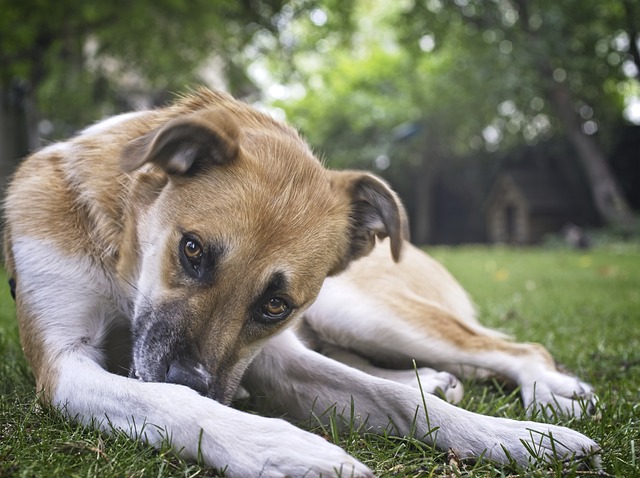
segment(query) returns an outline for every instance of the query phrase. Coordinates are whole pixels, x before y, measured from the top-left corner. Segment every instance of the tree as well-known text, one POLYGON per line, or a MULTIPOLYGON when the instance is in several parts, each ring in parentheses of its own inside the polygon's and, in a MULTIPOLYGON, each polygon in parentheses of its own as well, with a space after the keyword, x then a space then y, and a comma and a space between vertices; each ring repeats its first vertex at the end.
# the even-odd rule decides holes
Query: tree
MULTIPOLYGON (((288 79, 301 84, 307 97, 280 102, 296 122, 300 123, 314 144, 342 157, 357 157, 368 152, 392 127, 407 121, 422 124, 422 132, 432 132, 431 137, 413 143, 415 153, 406 155, 410 162, 437 164, 437 158, 470 156, 481 145, 490 152, 562 135, 570 141, 583 164, 599 211, 607 223, 628 227, 635 221, 608 166, 604 150, 609 148, 622 119, 625 92, 638 90, 638 7, 628 0, 588 1, 461 0, 454 2, 431 0, 420 2, 387 3, 371 1, 355 3, 350 42, 338 37, 323 24, 304 19, 284 33, 289 37, 310 32, 312 43, 301 41, 287 63, 297 72, 288 79), (370 61, 366 59, 386 54, 395 71, 387 75, 382 67, 386 60, 370 61), (391 97, 383 118, 374 113, 386 94, 391 97), (360 75, 350 86, 340 85, 350 80, 349 67, 360 75), (366 144, 347 138, 365 133, 366 144), (343 91, 340 98, 332 101, 336 91, 343 91)), ((328 5, 323 13, 330 20, 333 15, 328 5)))
POLYGON ((126 101, 121 92, 126 89, 129 93, 185 89, 183 85, 201 81, 200 73, 205 62, 217 57, 236 92, 242 92, 248 83, 236 61, 237 54, 259 29, 275 28, 270 20, 283 8, 284 0, 243 1, 229 0, 192 0, 88 1, 60 0, 53 2, 42 0, 0 0, 0 145, 0 164, 4 166, 5 175, 17 158, 39 146, 43 127, 53 136, 70 134, 74 129, 104 115, 118 112, 126 101))
MULTIPOLYGON (((528 78, 533 91, 550 104, 553 110, 548 112, 557 119, 582 162, 590 183, 595 204, 602 217, 610 224, 628 228, 634 224, 635 220, 611 170, 602 147, 596 136, 597 121, 620 124, 620 98, 608 91, 612 84, 632 81, 629 76, 637 76, 640 69, 637 46, 639 41, 640 11, 629 0, 555 2, 551 1, 501 0, 488 7, 485 2, 469 1, 432 5, 422 9, 417 2, 405 17, 414 19, 413 28, 421 28, 440 15, 456 18, 468 28, 486 32, 495 32, 498 51, 506 52, 510 58, 511 68, 515 67, 524 82, 528 78), (635 63, 635 74, 624 74, 623 65, 635 63), (598 97, 605 98, 618 108, 612 109, 598 97), (591 116, 595 113, 601 117, 594 120, 591 116), (597 51, 607 58, 598 58, 597 51)), ((445 39, 448 33, 441 29, 439 37, 445 39)), ((496 84, 505 86, 503 81, 496 84)))
POLYGON ((283 108, 312 144, 319 148, 332 166, 378 168, 403 194, 412 217, 412 238, 417 242, 426 242, 430 237, 432 186, 444 163, 469 150, 469 138, 480 130, 493 118, 496 103, 490 97, 473 94, 473 84, 484 81, 483 70, 460 74, 460 64, 465 60, 454 47, 433 56, 418 48, 403 48, 397 40, 397 33, 390 21, 400 13, 387 2, 353 2, 352 22, 346 22, 353 30, 341 31, 329 24, 335 13, 327 9, 327 18, 316 11, 306 15, 300 15, 282 31, 272 32, 295 44, 295 49, 286 50, 287 61, 281 61, 282 48, 273 48, 283 42, 279 38, 265 43, 272 46, 260 52, 270 62, 266 65, 287 87, 282 91, 275 91, 282 99, 274 104, 283 108), (475 111, 460 122, 460 112, 466 108, 475 111))

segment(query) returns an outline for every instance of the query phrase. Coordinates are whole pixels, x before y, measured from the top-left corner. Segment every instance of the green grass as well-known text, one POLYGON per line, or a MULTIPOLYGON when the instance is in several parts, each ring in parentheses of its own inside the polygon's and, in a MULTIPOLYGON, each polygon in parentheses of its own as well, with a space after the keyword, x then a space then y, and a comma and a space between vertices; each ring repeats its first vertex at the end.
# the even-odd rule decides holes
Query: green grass
MULTIPOLYGON (((542 342, 563 366, 595 386, 600 398, 600 416, 596 419, 573 419, 555 420, 593 438, 601 445, 605 475, 627 477, 640 476, 640 307, 640 249, 634 246, 618 247, 610 246, 591 251, 578 252, 561 249, 519 249, 478 247, 434 248, 429 251, 447 266, 469 291, 477 304, 483 323, 503 330, 520 340, 542 342)), ((0 476, 155 477, 216 476, 213 470, 177 459, 164 450, 159 452, 121 436, 114 437, 67 423, 54 411, 41 408, 34 397, 33 380, 20 350, 12 302, 6 287, 0 294, 0 476)), ((468 476, 489 477, 512 476, 603 476, 572 463, 533 470, 522 470, 512 466, 500 467, 488 462, 465 463, 446 453, 437 451, 412 439, 356 432, 339 433, 333 428, 316 427, 314 431, 324 435, 352 453, 382 476, 468 476)), ((465 382, 466 396, 461 406, 477 412, 520 419, 526 418, 516 391, 501 391, 500 384, 465 382)))

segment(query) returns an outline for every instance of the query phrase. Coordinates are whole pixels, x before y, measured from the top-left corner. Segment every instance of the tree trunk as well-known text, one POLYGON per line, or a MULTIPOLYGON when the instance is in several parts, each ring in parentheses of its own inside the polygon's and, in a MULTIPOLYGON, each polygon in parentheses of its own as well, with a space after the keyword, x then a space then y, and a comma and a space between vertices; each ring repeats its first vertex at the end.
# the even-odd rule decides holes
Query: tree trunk
MULTIPOLYGON (((553 106, 564 127, 569 139, 576 151, 585 169, 597 211, 606 223, 629 230, 635 226, 635 219, 618 183, 609 166, 605 154, 594 137, 585 134, 582 130, 581 120, 574 110, 574 105, 570 92, 565 83, 554 81, 553 76, 553 71, 547 57, 539 57, 535 58, 538 71, 546 85, 546 96, 553 106)), ((523 28, 533 45, 540 45, 539 33, 530 28, 528 5, 527 0, 516 0, 523 28)), ((623 2, 628 12, 631 7, 629 3, 623 2)), ((630 42, 634 42, 636 38, 630 38, 630 42)), ((540 47, 535 50, 544 51, 540 47)))
POLYGON ((582 130, 581 122, 574 110, 569 91, 564 83, 554 82, 549 95, 553 105, 562 121, 568 136, 578 155, 586 171, 595 205, 602 218, 609 224, 626 229, 632 229, 635 224, 635 218, 607 161, 606 157, 599 144, 593 137, 585 134, 582 130))
POLYGON ((436 158, 422 157, 419 166, 416 167, 413 185, 414 192, 413 197, 414 201, 413 208, 414 215, 411 219, 411 238, 412 242, 419 245, 428 243, 433 237, 432 226, 433 228, 433 197, 435 181, 437 174, 436 158))
POLYGON ((4 190, 8 178, 14 170, 20 159, 37 146, 33 141, 33 130, 35 126, 37 133, 37 123, 31 127, 32 133, 29 132, 27 117, 25 109, 23 92, 18 88, 0 84, 0 196, 4 190))

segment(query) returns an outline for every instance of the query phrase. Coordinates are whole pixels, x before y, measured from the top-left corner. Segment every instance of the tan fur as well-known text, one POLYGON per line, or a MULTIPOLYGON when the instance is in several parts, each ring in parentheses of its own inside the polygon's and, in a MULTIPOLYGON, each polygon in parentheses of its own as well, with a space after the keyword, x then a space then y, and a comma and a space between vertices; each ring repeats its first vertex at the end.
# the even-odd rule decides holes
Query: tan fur
MULTIPOLYGON (((393 350, 371 356, 366 340, 352 337, 342 345, 376 362, 397 367, 410 367, 413 359, 420 365, 449 371, 458 376, 482 377, 501 371, 485 369, 482 355, 489 357, 497 352, 512 361, 523 359, 538 364, 551 371, 556 371, 555 361, 542 345, 531 343, 516 343, 503 333, 483 326, 478 322, 473 304, 466 292, 449 272, 438 262, 423 251, 410 244, 404 244, 402 258, 397 264, 389 258, 386 241, 376 247, 370 255, 353 263, 340 278, 353 286, 370 301, 392 315, 394 324, 389 330, 395 330, 402 334, 410 331, 417 339, 431 343, 418 355, 411 355, 398 350, 393 350), (437 343, 437 351, 431 348, 437 343), (444 356, 439 351, 448 351, 444 356)), ((502 376, 507 379, 516 382, 517 376, 502 376)), ((348 337, 343 331, 342 336, 348 337)))
MULTIPOLYGON (((365 254, 368 248, 354 250, 349 239, 351 209, 360 186, 348 186, 365 181, 364 189, 387 190, 384 184, 363 173, 335 173, 324 169, 295 131, 227 95, 201 89, 169 107, 136 115, 107 127, 90 128, 69 141, 45 148, 28 158, 17 171, 8 190, 6 200, 5 254, 9 273, 18 281, 18 297, 22 280, 11 259, 13 237, 33 237, 43 240, 71 257, 87 257, 105 271, 117 290, 126 290, 135 282, 140 266, 141 237, 151 233, 151 241, 168 229, 196 232, 204 239, 223 240, 230 248, 234 262, 226 264, 214 291, 175 296, 179 266, 172 251, 167 251, 159 282, 169 295, 157 300, 182 301, 203 319, 190 325, 192 335, 198 338, 213 305, 244 308, 238 289, 250 294, 267 279, 273 265, 288 261, 292 298, 300 309, 311 303, 327 274, 338 273, 353 257, 365 254), (169 158, 182 133, 188 142, 193 135, 217 136, 207 154, 221 155, 214 174, 185 174, 187 167, 169 158)), ((252 335, 247 343, 236 343, 242 328, 242 321, 211 321, 208 337, 198 339, 213 368, 243 361, 239 358, 250 355, 260 341, 252 335)), ((19 297, 18 312, 24 349, 34 370, 40 391, 48 389, 55 380, 55 358, 44 348, 40 323, 19 297)), ((392 201, 388 233, 382 225, 363 239, 372 244, 374 235, 393 235, 394 255, 398 256, 404 218, 400 203, 392 192, 382 199, 392 201)))
MULTIPOLYGON (((11 205, 6 214, 16 234, 36 233, 73 253, 83 253, 88 250, 101 259, 112 260, 117 258, 122 247, 126 247, 123 219, 128 217, 127 205, 141 206, 137 201, 166 184, 166 175, 159 171, 142 171, 129 174, 122 172, 120 162, 123 147, 130 141, 179 116, 205 108, 227 108, 237 122, 246 125, 247 148, 251 148, 252 138, 275 130, 279 136, 272 147, 276 153, 292 145, 311 154, 306 145, 293 130, 222 93, 216 93, 203 89, 166 109, 147 112, 144 116, 130 120, 98 135, 80 135, 67 142, 74 152, 62 155, 58 150, 43 149, 24 162, 13 178, 13 183, 19 184, 20 196, 16 194, 16 186, 9 189, 6 202, 11 205), (153 188, 153 175, 161 175, 164 179, 156 179, 158 188, 153 188), (73 227, 71 231, 58 227, 62 223, 69 223, 73 227), (20 212, 30 208, 34 210, 27 217, 20 212), (136 197, 141 190, 146 191, 141 197, 136 197)), ((284 171, 267 171, 275 176, 284 171)), ((260 151, 261 155, 271 151, 260 151)))
MULTIPOLYGON (((350 354, 355 351, 368 358, 389 357, 399 360, 441 358, 442 363, 478 366, 501 372, 505 361, 527 356, 504 369, 521 384, 525 404, 554 404, 561 412, 576 413, 579 399, 593 400, 590 386, 556 372, 542 348, 511 343, 478 324, 466 293, 442 267, 406 243, 406 218, 400 200, 384 181, 368 173, 327 171, 295 131, 227 95, 200 89, 167 108, 115 117, 92 126, 66 142, 51 145, 28 158, 17 171, 6 194, 4 244, 7 270, 14 281, 21 342, 43 398, 72 419, 164 446, 168 437, 179 454, 225 470, 227 476, 373 476, 370 470, 337 447, 282 420, 264 418, 228 407, 242 380, 247 390, 299 421, 324 410, 353 410, 350 423, 388 433, 390 422, 400 435, 410 434, 464 458, 481 456, 526 464, 532 445, 561 459, 598 448, 590 439, 568 429, 542 426, 543 440, 531 436, 538 424, 474 415, 413 388, 414 371, 384 371, 350 354), (338 349, 335 360, 308 349, 288 326, 304 315, 309 326, 338 349), (350 263, 372 252, 371 256, 339 275, 350 263), (551 434, 565 447, 557 452, 551 434), (343 357, 352 367, 337 362, 343 357)), ((463 389, 452 375, 419 368, 428 393, 441 389, 452 401, 459 400, 463 389)))
POLYGON ((556 368, 549 352, 538 344, 513 343, 504 335, 494 330, 481 326, 475 316, 475 311, 466 292, 447 270, 438 262, 414 246, 408 244, 404 247, 402 260, 398 263, 391 262, 385 247, 377 247, 369 257, 355 262, 345 274, 361 291, 376 291, 375 298, 387 307, 395 311, 401 320, 424 335, 435 336, 454 347, 468 351, 499 351, 516 356, 530 356, 536 360, 541 360, 551 367, 556 368))

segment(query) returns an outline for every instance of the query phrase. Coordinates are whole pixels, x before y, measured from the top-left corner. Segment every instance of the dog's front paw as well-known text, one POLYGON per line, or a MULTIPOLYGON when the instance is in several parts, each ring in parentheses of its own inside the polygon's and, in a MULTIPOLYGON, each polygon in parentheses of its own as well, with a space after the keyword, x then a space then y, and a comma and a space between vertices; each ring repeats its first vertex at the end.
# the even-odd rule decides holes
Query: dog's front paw
MULTIPOLYGON (((312 477, 373 478, 374 474, 370 469, 340 448, 317 435, 304 431, 283 420, 251 416, 251 429, 244 430, 243 424, 230 432, 229 441, 225 445, 228 463, 225 469, 225 476, 232 477, 260 476, 271 477, 284 477, 303 476, 312 477), (228 446, 232 442, 236 446, 228 446)), ((201 451, 205 452, 210 449, 203 447, 201 451)))
POLYGON ((556 415, 581 417, 595 415, 597 408, 597 397, 590 385, 581 381, 576 378, 557 371, 546 370, 541 373, 537 374, 534 381, 529 377, 527 381, 521 384, 521 392, 524 404, 530 414, 539 412, 551 419, 556 415))
POLYGON ((559 461, 583 460, 595 469, 601 468, 600 459, 600 447, 591 439, 576 431, 565 427, 549 425, 544 426, 539 423, 529 422, 521 422, 519 426, 525 426, 518 433, 517 439, 503 444, 503 450, 509 459, 514 459, 520 464, 535 464, 539 462, 553 463, 559 461))

